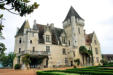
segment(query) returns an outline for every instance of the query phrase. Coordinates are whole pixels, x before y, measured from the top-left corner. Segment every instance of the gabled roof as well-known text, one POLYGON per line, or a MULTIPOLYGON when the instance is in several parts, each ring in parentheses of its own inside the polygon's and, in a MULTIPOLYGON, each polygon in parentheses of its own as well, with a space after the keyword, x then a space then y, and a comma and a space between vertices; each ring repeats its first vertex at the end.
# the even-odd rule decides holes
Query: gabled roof
MULTIPOLYGON (((52 30, 51 27, 49 25, 49 29, 51 33, 52 37, 52 44, 56 44, 57 46, 58 42, 61 44, 60 36, 63 31, 63 29, 59 28, 55 28, 55 26, 52 30)), ((44 40, 43 35, 46 30, 47 25, 46 27, 46 25, 37 24, 36 26, 39 31, 39 43, 44 43, 44 40)))
POLYGON ((19 30, 18 31, 16 35, 16 36, 19 35, 23 35, 25 27, 26 28, 30 28, 30 26, 28 20, 25 20, 23 24, 19 30))
POLYGON ((85 41, 86 45, 90 45, 92 42, 93 37, 94 33, 89 33, 91 34, 85 34, 85 41))
POLYGON ((72 16, 75 16, 75 18, 80 18, 78 19, 85 20, 83 19, 82 19, 72 6, 71 7, 64 21, 63 22, 69 19, 71 19, 72 16))

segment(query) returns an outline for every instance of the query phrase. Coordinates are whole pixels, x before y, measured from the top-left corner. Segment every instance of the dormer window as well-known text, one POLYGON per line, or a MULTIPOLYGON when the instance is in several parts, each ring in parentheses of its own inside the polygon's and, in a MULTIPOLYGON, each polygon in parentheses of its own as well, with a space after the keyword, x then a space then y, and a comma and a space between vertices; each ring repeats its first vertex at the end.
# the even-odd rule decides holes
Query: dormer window
POLYGON ((50 35, 46 35, 46 42, 50 42, 50 35))
POLYGON ((22 41, 20 37, 19 41, 20 45, 22 41))
POLYGON ((66 40, 65 42, 65 37, 62 37, 62 43, 65 44, 66 40))

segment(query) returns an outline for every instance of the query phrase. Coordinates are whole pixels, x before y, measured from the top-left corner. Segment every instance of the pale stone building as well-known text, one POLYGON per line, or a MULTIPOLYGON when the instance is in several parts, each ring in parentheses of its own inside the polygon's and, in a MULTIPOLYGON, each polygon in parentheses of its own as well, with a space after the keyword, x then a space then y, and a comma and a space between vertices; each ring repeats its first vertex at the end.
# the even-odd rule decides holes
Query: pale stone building
POLYGON ((73 66, 74 62, 74 60, 79 59, 80 61, 80 65, 83 66, 96 65, 100 64, 101 56, 101 54, 100 45, 95 33, 94 32, 90 34, 86 34, 84 30, 84 19, 82 19, 74 9, 75 8, 71 7, 64 21, 63 22, 63 29, 54 27, 54 24, 50 24, 45 25, 37 24, 35 19, 34 23, 33 28, 30 28, 29 22, 27 21, 25 21, 20 29, 19 28, 15 37, 15 47, 14 54, 15 52, 17 56, 14 61, 14 64, 23 64, 22 60, 21 62, 22 56, 24 56, 25 54, 29 54, 33 57, 31 57, 31 62, 29 66, 32 68, 33 67, 41 68, 46 67, 58 67, 73 66), (92 50, 92 58, 90 55, 89 58, 84 57, 84 61, 83 62, 83 58, 79 51, 80 46, 87 46, 85 47, 89 50, 92 50))

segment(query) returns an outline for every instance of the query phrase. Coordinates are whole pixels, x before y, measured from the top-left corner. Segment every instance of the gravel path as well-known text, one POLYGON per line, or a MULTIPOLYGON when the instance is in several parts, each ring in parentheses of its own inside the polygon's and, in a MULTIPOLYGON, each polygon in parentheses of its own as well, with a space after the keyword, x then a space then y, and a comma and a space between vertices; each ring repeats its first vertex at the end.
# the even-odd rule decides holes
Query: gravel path
MULTIPOLYGON (((36 75, 36 73, 37 69, 25 70, 19 70, 7 69, 0 69, 0 75, 36 75)), ((45 70, 63 70, 72 68, 73 67, 69 67, 65 68, 51 68, 41 69, 42 71, 45 70)))

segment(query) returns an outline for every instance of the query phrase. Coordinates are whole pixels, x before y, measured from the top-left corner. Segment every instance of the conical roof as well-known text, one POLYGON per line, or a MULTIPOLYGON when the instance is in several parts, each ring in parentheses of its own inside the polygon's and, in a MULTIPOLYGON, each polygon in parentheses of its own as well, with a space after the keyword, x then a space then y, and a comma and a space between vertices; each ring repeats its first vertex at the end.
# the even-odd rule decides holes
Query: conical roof
POLYGON ((24 33, 24 29, 30 28, 30 26, 28 20, 25 20, 23 24, 19 30, 18 29, 17 35, 20 35, 24 33))
POLYGON ((72 16, 76 16, 74 17, 77 18, 84 20, 85 19, 82 19, 72 6, 71 6, 69 11, 64 21, 63 22, 69 19, 71 19, 72 16))

